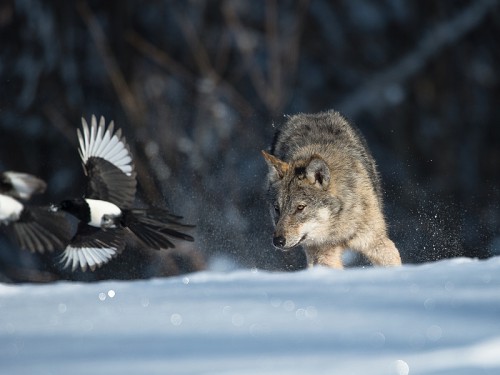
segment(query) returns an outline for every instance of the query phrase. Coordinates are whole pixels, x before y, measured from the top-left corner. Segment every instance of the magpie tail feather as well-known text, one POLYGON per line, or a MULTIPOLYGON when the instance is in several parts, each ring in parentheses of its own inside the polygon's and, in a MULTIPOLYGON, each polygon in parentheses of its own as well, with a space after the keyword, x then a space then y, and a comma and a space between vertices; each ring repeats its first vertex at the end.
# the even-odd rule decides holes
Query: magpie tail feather
POLYGON ((188 241, 194 241, 193 237, 185 233, 181 232, 182 228, 191 228, 194 226, 185 224, 179 222, 180 217, 170 214, 165 210, 155 208, 151 209, 134 209, 124 212, 124 224, 143 242, 148 246, 155 249, 176 248, 171 239, 178 239, 188 241))

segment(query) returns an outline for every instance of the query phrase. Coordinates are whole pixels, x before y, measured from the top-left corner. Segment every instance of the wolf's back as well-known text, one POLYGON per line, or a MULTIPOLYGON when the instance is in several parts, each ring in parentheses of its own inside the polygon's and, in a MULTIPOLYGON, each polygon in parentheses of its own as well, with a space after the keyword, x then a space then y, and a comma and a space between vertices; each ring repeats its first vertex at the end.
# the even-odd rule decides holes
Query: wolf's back
POLYGON ((271 154, 287 162, 311 156, 307 154, 318 154, 327 161, 332 161, 332 155, 339 150, 344 157, 360 161, 368 173, 374 189, 381 202, 381 190, 380 181, 375 162, 362 135, 356 126, 350 122, 338 112, 332 110, 313 114, 299 114, 289 117, 287 121, 276 134, 271 150, 271 154))

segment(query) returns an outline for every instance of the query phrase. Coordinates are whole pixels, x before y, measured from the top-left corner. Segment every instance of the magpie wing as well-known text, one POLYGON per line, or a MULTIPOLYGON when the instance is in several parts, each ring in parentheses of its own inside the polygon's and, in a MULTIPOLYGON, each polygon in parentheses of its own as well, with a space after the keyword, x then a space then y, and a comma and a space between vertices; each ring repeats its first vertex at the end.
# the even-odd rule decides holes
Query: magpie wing
POLYGON ((79 152, 88 181, 86 192, 86 197, 96 199, 107 200, 121 207, 130 207, 134 200, 136 188, 136 175, 132 158, 126 139, 122 136, 121 129, 114 131, 114 125, 112 121, 106 128, 105 119, 101 117, 98 126, 96 117, 92 116, 90 127, 82 117, 82 130, 78 129, 77 133, 79 141, 79 152))
POLYGON ((11 223, 7 226, 6 230, 10 238, 16 242, 20 248, 36 252, 44 253, 46 251, 62 250, 69 242, 71 238, 71 226, 63 213, 53 211, 48 207, 25 207, 21 213, 19 219, 11 223))
POLYGON ((27 200, 34 194, 39 194, 44 192, 46 188, 46 183, 42 180, 32 175, 24 173, 11 171, 5 171, 0 176, 0 191, 10 196, 21 199, 27 200))
POLYGON ((126 245, 125 238, 125 232, 122 228, 108 230, 92 227, 84 223, 80 222, 77 233, 63 252, 61 259, 64 268, 71 266, 72 272, 80 267, 84 272, 89 268, 93 271, 97 268, 107 263, 123 251, 126 245))
POLYGON ((118 168, 114 165, 106 160, 98 157, 90 157, 85 164, 85 170, 88 179, 84 197, 88 198, 108 201, 122 208, 126 208, 131 207, 134 201, 136 189, 136 179, 125 174, 118 168))
POLYGON ((124 173, 129 176, 134 176, 134 167, 130 150, 125 138, 122 136, 121 129, 114 131, 114 124, 112 120, 107 128, 105 122, 104 116, 100 118, 99 126, 94 114, 91 119, 91 124, 90 128, 85 119, 82 118, 82 130, 77 129, 77 134, 79 141, 79 152, 84 166, 90 157, 101 157, 114 165, 124 173))

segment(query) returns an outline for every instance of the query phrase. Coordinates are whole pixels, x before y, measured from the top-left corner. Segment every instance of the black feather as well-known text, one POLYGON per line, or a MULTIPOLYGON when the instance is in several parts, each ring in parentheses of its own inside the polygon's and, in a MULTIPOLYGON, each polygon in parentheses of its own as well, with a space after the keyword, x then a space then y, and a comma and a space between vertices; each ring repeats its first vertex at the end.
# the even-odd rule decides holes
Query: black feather
POLYGON ((51 211, 48 207, 31 207, 24 208, 18 220, 8 225, 7 230, 10 238, 14 239, 20 248, 26 249, 43 253, 46 251, 62 250, 69 243, 71 236, 71 227, 63 213, 51 211))
POLYGON ((79 222, 77 233, 71 241, 71 246, 81 248, 85 247, 108 248, 117 248, 116 254, 121 253, 125 247, 125 232, 122 228, 110 229, 103 229, 90 226, 85 223, 79 222))
POLYGON ((175 246, 170 240, 172 237, 189 241, 194 241, 193 237, 177 230, 179 228, 191 228, 192 226, 178 222, 178 216, 172 215, 165 210, 154 208, 152 209, 140 209, 124 210, 122 219, 123 225, 127 227, 142 241, 151 248, 158 249, 174 248, 175 246))
POLYGON ((135 172, 128 176, 116 166, 106 160, 99 157, 90 157, 87 161, 84 167, 88 180, 85 193, 86 198, 103 200, 111 202, 120 207, 125 208, 131 207, 134 201, 136 189, 136 183, 135 172))
POLYGON ((61 257, 61 261, 65 268, 71 265, 73 272, 79 267, 85 272, 88 267, 93 271, 97 268, 108 262, 124 250, 126 244, 125 237, 125 229, 121 228, 108 230, 92 227, 80 221, 77 233, 69 245, 65 250, 61 257))

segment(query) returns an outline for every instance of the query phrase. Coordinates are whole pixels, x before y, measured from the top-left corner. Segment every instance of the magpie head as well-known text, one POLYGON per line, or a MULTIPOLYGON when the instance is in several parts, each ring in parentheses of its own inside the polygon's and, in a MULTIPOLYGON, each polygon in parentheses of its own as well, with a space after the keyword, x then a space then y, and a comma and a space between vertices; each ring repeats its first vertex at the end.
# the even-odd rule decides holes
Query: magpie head
POLYGON ((74 216, 80 220, 86 222, 90 221, 90 208, 88 204, 85 199, 81 198, 75 198, 77 199, 65 200, 63 201, 57 206, 58 210, 62 210, 74 216))
POLYGON ((4 193, 8 192, 13 189, 12 184, 8 178, 7 175, 3 174, 1 174, 0 177, 0 192, 4 193))

